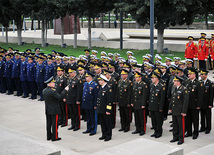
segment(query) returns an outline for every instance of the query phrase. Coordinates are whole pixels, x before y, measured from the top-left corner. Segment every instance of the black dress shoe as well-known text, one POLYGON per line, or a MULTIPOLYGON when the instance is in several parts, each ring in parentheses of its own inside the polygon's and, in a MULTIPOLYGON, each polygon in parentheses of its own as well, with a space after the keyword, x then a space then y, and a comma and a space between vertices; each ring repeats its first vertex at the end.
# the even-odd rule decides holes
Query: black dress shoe
POLYGON ((169 132, 172 132, 173 130, 174 129, 170 129, 169 132))
POLYGON ((143 132, 142 130, 139 135, 141 136, 145 134, 144 130, 143 132))
POLYGON ((178 141, 177 145, 179 145, 183 144, 183 141, 178 141))
POLYGON ((193 139, 197 139, 198 137, 198 135, 193 135, 193 139))
POLYGON ((151 137, 155 137, 157 135, 155 133, 151 135, 151 137))
POLYGON ((178 141, 178 139, 172 139, 170 142, 172 143, 178 141))
POLYGON ((7 95, 12 95, 14 93, 7 93, 7 95))
POLYGON ((107 137, 103 136, 99 138, 99 140, 103 140, 107 137))
POLYGON ((72 127, 68 128, 68 130, 71 130, 75 128, 74 126, 70 126, 72 127))
POLYGON ((171 124, 170 127, 173 127, 173 124, 171 124))
POLYGON ((47 138, 48 141, 52 139, 51 138, 47 138))
POLYGON ((52 140, 53 141, 58 141, 62 139, 60 138, 52 140))
POLYGON ((185 137, 189 137, 193 135, 190 134, 186 134, 185 137))
POLYGON ((96 134, 97 133, 90 133, 89 136, 92 136, 96 134))
POLYGON ((173 121, 168 122, 171 123, 173 123, 173 121))
POLYGON ((104 141, 106 142, 112 139, 110 138, 106 138, 104 141))
POLYGON ((141 132, 139 131, 136 131, 132 132, 132 134, 137 134, 141 132))
POLYGON ((17 94, 17 96, 22 96, 22 94, 17 94))
POLYGON ((118 130, 120 132, 126 130, 122 128, 118 130))
POLYGON ((160 134, 156 134, 155 138, 159 138, 163 135, 160 134))
POLYGON ((152 126, 150 129, 154 129, 152 126))
POLYGON ((125 129, 124 132, 128 132, 129 130, 130 129, 125 129))
POLYGON ((204 129, 200 129, 199 132, 204 132, 206 130, 204 129))
POLYGON ((18 96, 16 93, 14 96, 18 96))
POLYGON ((20 98, 27 98, 29 96, 23 96, 20 98))
POLYGON ((64 123, 60 126, 63 127, 68 126, 64 123))
POLYGON ((78 126, 77 128, 76 126, 73 131, 75 131, 79 130, 78 126))
POLYGON ((90 133, 90 131, 89 131, 88 132, 87 130, 81 133, 85 134, 90 133))
POLYGON ((205 133, 205 134, 209 134, 210 132, 210 130, 206 130, 205 133))

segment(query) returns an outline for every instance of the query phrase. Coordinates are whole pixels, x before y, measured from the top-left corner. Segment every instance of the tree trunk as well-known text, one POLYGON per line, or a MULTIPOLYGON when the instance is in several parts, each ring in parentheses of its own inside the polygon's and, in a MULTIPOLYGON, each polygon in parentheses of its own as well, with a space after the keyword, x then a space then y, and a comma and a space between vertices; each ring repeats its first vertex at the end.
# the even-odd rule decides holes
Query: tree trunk
POLYGON ((140 25, 136 20, 136 29, 140 29, 140 25))
POLYGON ((42 39, 41 46, 44 47, 45 47, 45 20, 43 18, 42 23, 42 32, 41 34, 42 36, 41 35, 42 39))
POLYGON ((50 29, 49 21, 47 21, 47 29, 50 29))
POLYGON ((17 31, 18 41, 18 45, 22 45, 22 23, 21 14, 20 16, 17 20, 16 23, 17 21, 17 31))
POLYGON ((205 27, 207 31, 208 29, 208 13, 205 13, 205 27))
POLYGON ((64 41, 64 24, 63 17, 61 17, 61 47, 63 47, 64 41))
POLYGON ((91 17, 88 17, 88 49, 91 49, 91 17))
POLYGON ((95 19, 94 17, 93 20, 93 26, 91 27, 96 28, 95 19))
POLYGON ((83 16, 81 19, 81 26, 83 29, 83 16))
POLYGON ((74 15, 74 43, 73 48, 77 48, 77 15, 74 15))
POLYGON ((40 20, 38 20, 38 31, 40 28, 40 20))
POLYGON ((45 33, 46 31, 45 36, 45 43, 47 43, 47 30, 48 32, 47 25, 47 20, 45 20, 45 33))
POLYGON ((34 29, 33 24, 34 26, 34 20, 32 18, 31 23, 31 30, 33 30, 34 29))
POLYGON ((6 25, 5 30, 5 34, 6 44, 8 44, 8 27, 6 25))
POLYGON ((100 13, 100 28, 103 28, 104 27, 103 22, 103 13, 100 13))
POLYGON ((53 20, 51 20, 50 23, 50 28, 53 29, 53 20))
POLYGON ((158 28, 158 32, 157 43, 157 53, 161 53, 163 51, 164 43, 164 37, 163 39, 164 33, 164 28, 158 28))

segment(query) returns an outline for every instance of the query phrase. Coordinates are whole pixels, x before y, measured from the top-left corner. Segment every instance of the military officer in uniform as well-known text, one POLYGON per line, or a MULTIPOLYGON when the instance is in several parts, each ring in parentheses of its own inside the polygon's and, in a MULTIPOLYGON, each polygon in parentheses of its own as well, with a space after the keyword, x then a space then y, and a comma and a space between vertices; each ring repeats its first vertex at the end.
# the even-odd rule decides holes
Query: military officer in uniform
POLYGON ((207 78, 208 74, 208 71, 204 69, 201 69, 200 74, 201 78, 200 82, 203 83, 204 89, 204 93, 203 102, 200 110, 201 114, 201 129, 198 131, 201 132, 205 131, 205 134, 209 134, 211 130, 211 121, 212 115, 211 110, 213 106, 213 85, 211 81, 207 78))
POLYGON ((47 86, 43 91, 43 94, 45 102, 45 107, 46 121, 47 139, 48 140, 57 141, 62 139, 58 137, 58 124, 59 114, 61 113, 60 109, 59 100, 61 100, 61 98, 60 94, 58 94, 55 88, 55 82, 53 79, 53 77, 44 82, 48 85, 47 86))
POLYGON ((7 54, 6 57, 5 67, 4 70, 4 74, 6 81, 6 83, 8 91, 7 95, 9 95, 13 94, 13 88, 11 76, 13 63, 11 59, 11 55, 9 54, 7 54))
POLYGON ((15 57, 14 62, 12 68, 12 74, 11 76, 14 82, 16 90, 17 90, 17 94, 14 96, 21 96, 22 94, 22 89, 20 79, 20 66, 21 64, 20 53, 18 52, 13 53, 15 54, 15 57))
POLYGON ((190 42, 186 43, 185 52, 185 56, 183 56, 187 59, 196 60, 198 59, 195 59, 197 55, 198 51, 198 49, 197 44, 193 42, 193 39, 195 39, 191 36, 188 37, 189 41, 190 42))
MULTIPOLYGON (((117 81, 113 78, 112 78, 111 74, 112 76, 112 72, 108 70, 105 70, 104 68, 103 73, 106 77, 108 80, 107 84, 111 87, 113 94, 116 94, 117 90, 117 81)), ((116 95, 111 96, 113 97, 112 99, 113 101, 111 113, 112 121, 112 128, 114 128, 116 124, 116 95)))
POLYGON ((204 88, 203 83, 197 80, 196 78, 196 74, 197 72, 194 68, 190 68, 188 72, 188 75, 189 79, 187 82, 187 86, 186 86, 188 90, 189 94, 189 102, 187 114, 186 121, 186 130, 187 132, 185 136, 186 137, 192 136, 193 133, 193 139, 197 139, 197 138, 199 134, 199 110, 201 107, 204 101, 203 102, 204 92, 204 88), (192 124, 194 126, 194 130, 192 133, 192 124))
POLYGON ((207 39, 203 38, 200 38, 201 42, 201 43, 198 44, 198 53, 199 67, 200 68, 206 69, 206 65, 209 53, 209 44, 208 44, 204 41, 207 39))
POLYGON ((149 107, 151 114, 152 125, 154 129, 154 134, 151 135, 151 137, 153 137, 158 138, 162 136, 163 129, 162 128, 164 116, 163 115, 163 110, 165 99, 165 93, 166 95, 165 89, 166 89, 164 85, 163 85, 159 82, 160 76, 156 73, 154 72, 152 75, 152 83, 150 87, 149 107))
POLYGON ((4 75, 5 61, 3 61, 3 55, 0 55, 0 93, 5 93, 6 91, 6 83, 4 75))
POLYGON ((22 55, 21 53, 21 58, 20 73, 20 80, 22 88, 24 95, 23 94, 22 98, 26 98, 29 97, 29 86, 27 78, 27 64, 28 62, 26 61, 26 57, 24 53, 22 55))
POLYGON ((50 77, 54 76, 54 64, 52 62, 52 57, 49 57, 47 60, 47 65, 45 66, 45 70, 44 81, 48 80, 50 77))
MULTIPOLYGON (((55 86, 57 93, 61 94, 64 89, 67 85, 67 78, 64 74, 64 67, 62 64, 58 66, 57 69, 57 75, 55 79, 56 83, 55 82, 55 86)), ((61 114, 59 118, 59 124, 61 124, 61 127, 67 126, 68 117, 67 104, 62 101, 60 101, 61 114)))
POLYGON ((31 99, 33 100, 37 98, 36 81, 35 83, 36 71, 36 64, 32 61, 34 61, 34 58, 31 56, 29 56, 28 58, 27 73, 27 77, 30 88, 31 94, 30 100, 31 99))
POLYGON ((68 91, 66 91, 64 98, 64 103, 65 101, 68 105, 68 108, 71 120, 71 127, 67 129, 70 130, 76 131, 80 129, 80 105, 82 90, 82 81, 77 79, 76 67, 70 67, 69 66, 68 71, 70 77, 67 79, 68 91))
POLYGON ((146 113, 145 109, 147 105, 147 103, 149 92, 148 87, 146 83, 142 81, 142 74, 136 71, 135 76, 135 81, 133 85, 132 97, 131 98, 132 100, 131 105, 134 109, 135 122, 136 130, 131 134, 135 134, 139 133, 140 135, 141 136, 145 134, 146 130, 146 113))
POLYGON ((96 111, 97 105, 97 98, 99 90, 99 85, 93 81, 94 74, 90 73, 92 72, 87 71, 85 75, 86 81, 84 84, 83 90, 82 103, 82 108, 85 109, 86 116, 87 120, 87 127, 86 131, 83 132, 83 134, 90 133, 89 135, 91 136, 95 134, 96 134, 97 126, 97 115, 96 111))
POLYGON ((101 140, 107 141, 111 140, 112 134, 112 126, 111 113, 113 101, 113 93, 112 88, 106 83, 109 81, 105 76, 101 74, 99 78, 98 79, 99 85, 101 86, 98 94, 97 101, 97 111, 99 119, 99 121, 101 125, 102 136, 98 139, 101 140))
MULTIPOLYGON (((78 66, 77 70, 79 74, 77 76, 78 80, 81 82, 82 86, 83 88, 83 86, 86 81, 85 75, 86 73, 85 67, 82 65, 78 65, 78 66)), ((87 121, 86 120, 85 108, 84 110, 81 106, 81 116, 82 116, 81 120, 87 121)), ((80 104, 82 104, 82 100, 81 100, 80 104)), ((82 96, 81 97, 82 99, 82 96)))
POLYGON ((130 130, 130 126, 131 112, 131 103, 132 85, 133 85, 131 81, 128 78, 129 71, 122 69, 121 74, 121 78, 118 83, 117 93, 116 96, 116 101, 119 106, 120 111, 121 125, 121 129, 119 129, 120 133, 121 131, 128 132, 130 130))
POLYGON ((94 67, 95 73, 96 73, 95 76, 93 80, 98 84, 98 79, 100 75, 102 72, 102 64, 97 63, 94 67))
POLYGON ((189 96, 187 88, 182 85, 182 83, 184 79, 176 75, 175 74, 174 82, 174 86, 176 87, 172 93, 172 97, 170 105, 170 113, 172 113, 173 127, 173 139, 169 142, 174 142, 178 141, 177 145, 178 144, 179 145, 183 144, 184 140, 185 128, 185 117, 187 113, 188 104, 189 100, 189 96))
POLYGON ((38 58, 38 63, 36 67, 36 80, 39 96, 40 94, 40 99, 37 101, 44 101, 43 95, 42 92, 45 87, 44 83, 45 67, 43 63, 43 58, 41 57, 38 58))

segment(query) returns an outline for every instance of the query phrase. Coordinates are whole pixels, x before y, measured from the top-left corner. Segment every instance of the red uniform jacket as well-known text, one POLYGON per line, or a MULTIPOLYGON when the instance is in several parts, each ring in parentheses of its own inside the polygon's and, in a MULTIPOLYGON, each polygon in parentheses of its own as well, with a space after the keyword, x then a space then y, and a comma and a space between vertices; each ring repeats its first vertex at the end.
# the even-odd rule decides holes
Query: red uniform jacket
POLYGON ((210 40, 210 52, 211 58, 213 61, 214 57, 214 40, 210 40))
POLYGON ((198 59, 200 60, 204 60, 208 58, 209 50, 209 45, 205 43, 202 47, 202 45, 201 42, 198 46, 198 59))
POLYGON ((193 42, 189 45, 189 41, 187 44, 186 42, 185 53, 185 58, 190 59, 196 58, 197 52, 198 54, 198 49, 197 44, 193 42))

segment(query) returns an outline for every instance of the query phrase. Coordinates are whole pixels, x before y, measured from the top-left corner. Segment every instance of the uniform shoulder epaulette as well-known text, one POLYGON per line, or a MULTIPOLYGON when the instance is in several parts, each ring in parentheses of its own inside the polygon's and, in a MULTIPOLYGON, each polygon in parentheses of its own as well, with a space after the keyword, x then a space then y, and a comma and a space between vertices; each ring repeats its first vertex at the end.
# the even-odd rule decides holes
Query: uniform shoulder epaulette
POLYGON ((207 47, 210 47, 208 46, 210 45, 206 44, 207 47))
POLYGON ((197 46, 197 43, 194 43, 195 46, 197 46))
POLYGON ((55 91, 57 90, 55 88, 50 88, 55 91))

